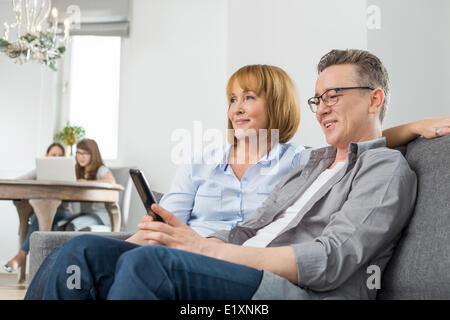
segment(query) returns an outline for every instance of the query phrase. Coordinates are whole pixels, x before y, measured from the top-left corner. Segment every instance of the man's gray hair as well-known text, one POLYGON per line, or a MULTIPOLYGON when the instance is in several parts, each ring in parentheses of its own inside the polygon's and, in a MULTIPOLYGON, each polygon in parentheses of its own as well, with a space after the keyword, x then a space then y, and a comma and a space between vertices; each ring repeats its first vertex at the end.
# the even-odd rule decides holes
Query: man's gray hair
POLYGON ((370 86, 376 88, 380 88, 384 91, 385 97, 384 101, 381 107, 379 116, 380 122, 383 122, 390 95, 389 84, 389 77, 386 69, 379 58, 367 51, 354 49, 349 49, 345 50, 333 50, 323 56, 318 64, 317 69, 319 74, 327 68, 334 65, 351 64, 356 65, 359 78, 358 80, 360 86, 370 86))

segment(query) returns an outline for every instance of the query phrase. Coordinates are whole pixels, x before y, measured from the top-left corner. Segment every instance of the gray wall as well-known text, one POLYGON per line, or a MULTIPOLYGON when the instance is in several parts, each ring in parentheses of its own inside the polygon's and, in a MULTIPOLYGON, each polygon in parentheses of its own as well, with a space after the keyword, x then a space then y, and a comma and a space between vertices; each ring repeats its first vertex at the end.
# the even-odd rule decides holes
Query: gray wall
POLYGON ((450 76, 450 13, 450 1, 446 0, 367 0, 368 5, 377 5, 381 10, 381 29, 367 30, 367 48, 381 58, 389 71, 391 82, 391 102, 385 119, 384 128, 419 119, 442 116, 450 114, 450 96, 449 92, 450 76))
POLYGON ((275 65, 282 68, 288 73, 295 83, 300 96, 301 114, 301 124, 292 142, 304 145, 313 146, 321 146, 326 143, 322 132, 307 104, 307 99, 314 95, 314 91, 317 75, 316 66, 321 57, 333 48, 343 49, 350 48, 366 49, 367 42, 366 23, 366 1, 356 0, 337 1, 333 0, 299 1, 295 0, 230 0, 228 21, 229 35, 227 68, 229 76, 239 68, 247 64, 261 63, 275 65))

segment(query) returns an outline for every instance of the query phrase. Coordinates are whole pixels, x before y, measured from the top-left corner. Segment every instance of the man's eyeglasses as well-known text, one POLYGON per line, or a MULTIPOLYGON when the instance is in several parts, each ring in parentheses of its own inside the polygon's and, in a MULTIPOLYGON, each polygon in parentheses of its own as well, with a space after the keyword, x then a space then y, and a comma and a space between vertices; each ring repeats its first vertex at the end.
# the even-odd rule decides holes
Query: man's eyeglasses
POLYGON ((370 86, 361 86, 359 87, 355 87, 335 88, 329 89, 325 91, 322 95, 314 97, 308 99, 308 105, 309 105, 312 112, 316 113, 321 99, 325 105, 329 107, 333 106, 334 105, 338 102, 339 92, 341 91, 353 89, 365 89, 372 90, 376 89, 370 86))

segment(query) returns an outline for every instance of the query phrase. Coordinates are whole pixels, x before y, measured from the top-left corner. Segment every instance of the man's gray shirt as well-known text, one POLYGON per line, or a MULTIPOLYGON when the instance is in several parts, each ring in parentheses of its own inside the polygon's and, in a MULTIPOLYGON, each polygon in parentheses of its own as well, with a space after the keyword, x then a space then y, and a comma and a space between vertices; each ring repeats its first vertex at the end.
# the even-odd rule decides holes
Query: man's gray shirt
MULTIPOLYGON (((306 204, 284 230, 268 245, 269 247, 292 246, 296 256, 298 271, 298 285, 293 284, 286 279, 265 270, 259 287, 252 299, 375 299, 377 290, 367 285, 368 279, 373 274, 367 268, 372 265, 377 266, 382 273, 390 258, 403 229, 409 220, 415 203, 417 183, 416 176, 400 152, 386 148, 385 138, 375 140, 350 144, 347 162, 306 204)), ((256 232, 276 219, 279 214, 292 205, 320 174, 334 162, 336 155, 336 147, 326 147, 311 151, 309 161, 303 166, 296 168, 281 180, 263 204, 249 220, 229 231, 220 231, 211 235, 224 241, 235 244, 242 244, 248 239, 255 236, 256 232)))

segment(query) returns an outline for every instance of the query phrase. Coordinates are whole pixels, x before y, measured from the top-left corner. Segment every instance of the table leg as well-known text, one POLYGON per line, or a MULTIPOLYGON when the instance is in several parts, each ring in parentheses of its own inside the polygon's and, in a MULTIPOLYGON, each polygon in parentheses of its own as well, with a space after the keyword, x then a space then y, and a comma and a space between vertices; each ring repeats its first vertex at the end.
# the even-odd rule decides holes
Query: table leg
POLYGON ((118 202, 105 202, 105 207, 108 212, 110 218, 111 224, 111 231, 114 232, 118 232, 120 231, 121 221, 121 215, 120 208, 117 203, 118 202))
MULTIPOLYGON (((24 242, 29 228, 28 221, 29 217, 33 214, 33 209, 27 200, 15 200, 13 202, 16 207, 19 217, 19 249, 21 248, 24 242)), ((21 283, 25 282, 26 278, 26 258, 24 263, 21 267, 19 274, 18 282, 21 283)))
POLYGON ((58 207, 61 203, 61 200, 47 199, 31 199, 29 201, 35 212, 38 222, 40 231, 51 231, 52 227, 53 220, 56 213, 58 207))

